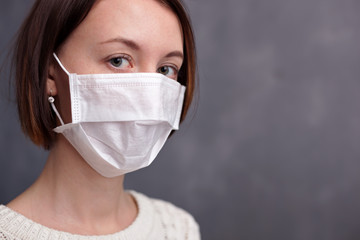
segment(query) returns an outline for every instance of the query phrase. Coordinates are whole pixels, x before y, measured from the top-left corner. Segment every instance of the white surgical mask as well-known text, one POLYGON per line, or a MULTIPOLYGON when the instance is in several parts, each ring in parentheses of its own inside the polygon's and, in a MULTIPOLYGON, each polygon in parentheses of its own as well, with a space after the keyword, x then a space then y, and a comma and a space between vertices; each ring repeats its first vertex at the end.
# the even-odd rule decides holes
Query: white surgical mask
POLYGON ((66 138, 92 168, 105 177, 115 177, 148 166, 158 154, 172 130, 178 130, 184 96, 185 88, 176 81, 158 73, 135 73, 79 75, 67 72, 54 52, 54 57, 68 76, 71 102, 71 109, 72 123, 64 124, 54 104, 54 100, 51 96, 49 100, 62 125, 55 128, 55 132, 63 134, 66 138))

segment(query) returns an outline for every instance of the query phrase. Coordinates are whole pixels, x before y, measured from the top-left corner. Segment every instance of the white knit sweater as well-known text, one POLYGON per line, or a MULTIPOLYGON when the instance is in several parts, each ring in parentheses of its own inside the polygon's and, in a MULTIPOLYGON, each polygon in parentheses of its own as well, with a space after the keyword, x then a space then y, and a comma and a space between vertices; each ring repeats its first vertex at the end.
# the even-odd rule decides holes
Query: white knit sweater
POLYGON ((3 205, 0 205, 0 239, 13 240, 183 240, 187 239, 192 240, 200 240, 200 235, 198 225, 190 214, 170 203, 160 200, 149 198, 142 194, 132 191, 130 192, 137 202, 139 211, 138 215, 132 224, 124 230, 114 234, 98 236, 89 236, 77 235, 48 228, 33 221, 3 205))

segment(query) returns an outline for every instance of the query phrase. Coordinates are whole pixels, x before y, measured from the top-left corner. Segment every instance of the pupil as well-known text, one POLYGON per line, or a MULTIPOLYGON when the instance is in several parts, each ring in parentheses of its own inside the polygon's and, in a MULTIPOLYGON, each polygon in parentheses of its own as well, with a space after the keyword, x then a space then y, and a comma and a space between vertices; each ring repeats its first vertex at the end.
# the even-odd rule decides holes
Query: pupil
POLYGON ((122 60, 120 59, 122 58, 114 58, 113 61, 114 65, 118 66, 121 65, 122 60))
POLYGON ((168 69, 165 65, 164 67, 161 67, 160 71, 162 71, 160 72, 164 74, 168 73, 168 69))

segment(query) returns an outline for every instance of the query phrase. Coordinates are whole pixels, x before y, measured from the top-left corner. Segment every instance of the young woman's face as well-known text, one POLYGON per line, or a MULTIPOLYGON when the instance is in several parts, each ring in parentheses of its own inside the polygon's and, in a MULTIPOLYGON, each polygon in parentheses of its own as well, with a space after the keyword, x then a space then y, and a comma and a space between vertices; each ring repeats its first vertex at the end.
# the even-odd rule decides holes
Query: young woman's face
MULTIPOLYGON (((71 73, 84 74, 113 73, 150 72, 157 72, 175 80, 183 61, 183 38, 180 24, 175 14, 168 8, 155 0, 98 0, 83 22, 75 29, 58 51, 58 56, 67 70, 71 73)), ((60 109, 66 121, 70 122, 70 104, 67 78, 59 67, 55 67, 56 71, 53 73, 56 85, 56 93, 60 100, 60 109)))

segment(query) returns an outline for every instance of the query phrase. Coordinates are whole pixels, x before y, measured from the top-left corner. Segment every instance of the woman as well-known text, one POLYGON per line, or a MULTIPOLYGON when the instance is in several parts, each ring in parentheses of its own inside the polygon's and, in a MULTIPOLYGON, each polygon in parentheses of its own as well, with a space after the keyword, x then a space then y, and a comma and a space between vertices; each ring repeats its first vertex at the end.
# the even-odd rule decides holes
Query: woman
POLYGON ((178 128, 179 121, 184 119, 193 95, 195 80, 195 46, 190 23, 180 1, 173 0, 37 0, 20 30, 16 44, 14 59, 18 108, 22 129, 34 143, 50 150, 46 164, 39 178, 23 193, 6 206, 0 205, 0 239, 185 239, 200 239, 198 225, 188 213, 164 201, 152 199, 134 191, 125 191, 123 187, 124 174, 149 165, 155 157, 170 133, 178 128))

